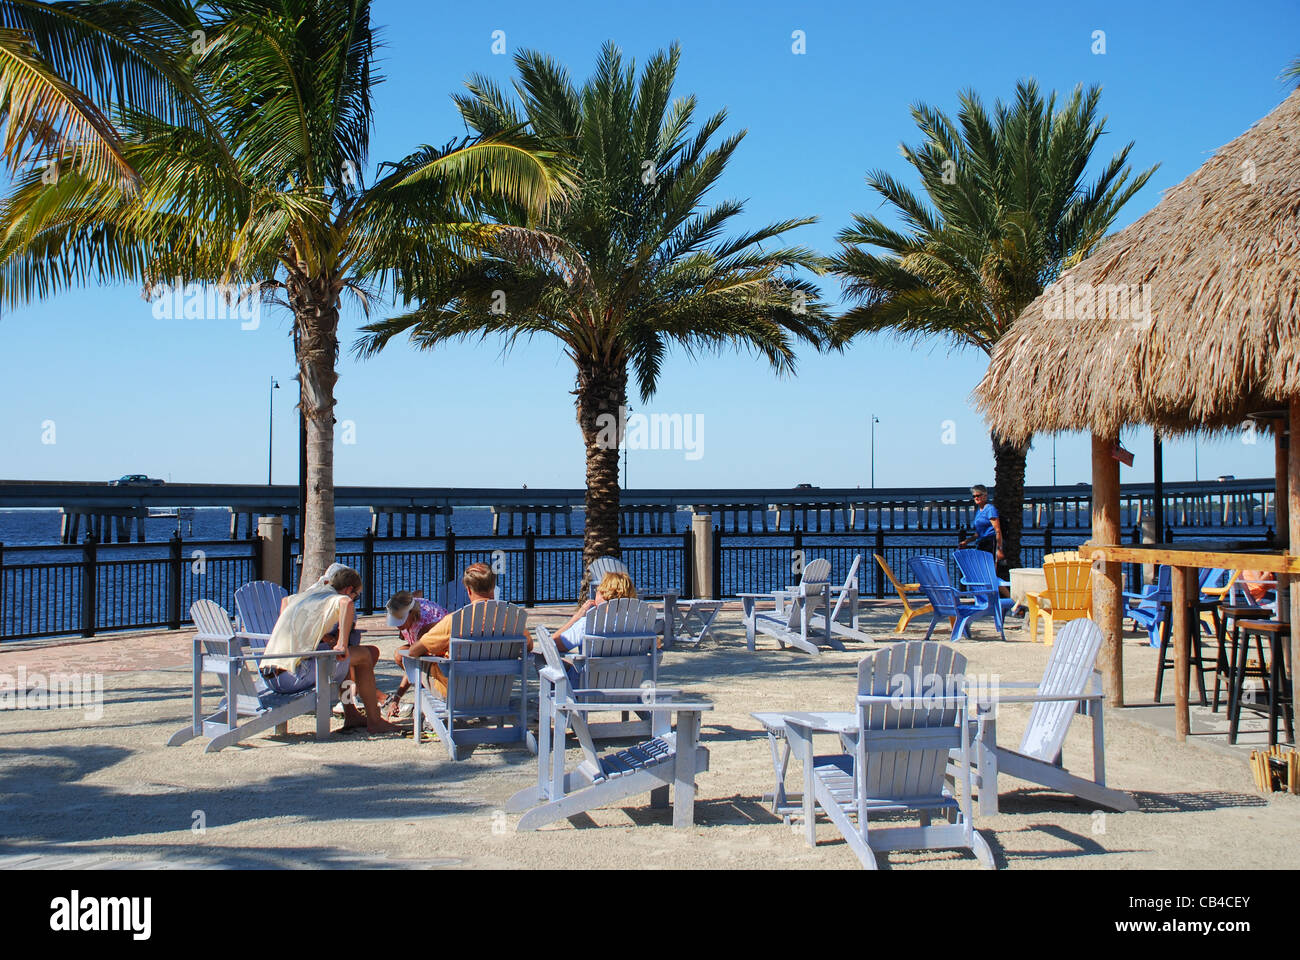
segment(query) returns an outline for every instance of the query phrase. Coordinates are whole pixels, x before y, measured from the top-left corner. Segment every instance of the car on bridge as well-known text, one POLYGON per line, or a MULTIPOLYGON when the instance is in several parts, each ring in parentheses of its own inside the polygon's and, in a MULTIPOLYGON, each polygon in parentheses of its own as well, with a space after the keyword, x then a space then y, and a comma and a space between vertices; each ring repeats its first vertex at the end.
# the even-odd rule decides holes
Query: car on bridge
POLYGON ((135 474, 131 475, 125 475, 116 480, 109 481, 107 485, 114 486, 157 486, 164 485, 165 481, 157 478, 151 478, 142 474, 135 474))

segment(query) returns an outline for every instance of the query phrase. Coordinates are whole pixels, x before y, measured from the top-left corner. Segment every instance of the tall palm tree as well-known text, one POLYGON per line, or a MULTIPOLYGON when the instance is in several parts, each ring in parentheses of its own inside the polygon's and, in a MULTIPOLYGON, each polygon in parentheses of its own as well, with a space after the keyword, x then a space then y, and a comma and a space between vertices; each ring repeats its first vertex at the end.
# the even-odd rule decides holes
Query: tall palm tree
POLYGON ((386 290, 432 282, 440 271, 505 229, 480 222, 483 202, 496 197, 539 212, 565 190, 565 168, 530 139, 514 132, 418 150, 396 163, 383 165, 373 184, 363 179, 372 120, 375 42, 368 0, 230 0, 206 5, 186 67, 214 124, 172 121, 135 110, 121 113, 123 157, 141 180, 134 192, 81 173, 66 153, 54 185, 26 174, 0 208, 0 298, 14 304, 86 281, 143 283, 147 290, 178 277, 191 282, 257 286, 258 295, 292 311, 307 436, 307 492, 302 583, 317 578, 335 556, 333 445, 339 310, 345 294, 357 297, 363 308, 386 290))
MULTIPOLYGON (((938 339, 989 353, 1019 315, 1065 268, 1086 256, 1108 231, 1123 205, 1149 180, 1156 166, 1134 176, 1127 164, 1131 141, 1111 157, 1090 183, 1084 179, 1095 147, 1105 131, 1105 118, 1097 116, 1101 88, 1077 89, 1057 108, 1055 92, 1045 101, 1034 81, 1021 81, 1011 104, 997 103, 991 115, 974 93, 962 93, 956 123, 942 112, 920 103, 911 112, 924 138, 919 147, 902 146, 903 156, 921 178, 922 198, 885 171, 871 171, 866 180, 894 212, 902 227, 896 228, 875 215, 859 215, 837 237, 843 247, 831 263, 853 305, 835 323, 835 339, 840 345, 862 334, 889 333, 910 340, 938 339)), ((995 502, 1001 518, 1006 564, 1019 565, 1026 447, 993 437, 995 502)))
POLYGON ((203 106, 176 56, 193 45, 198 19, 190 0, 65 0, 51 3, 38 0, 0 0, 0 154, 11 173, 21 166, 42 166, 52 159, 71 159, 83 172, 98 179, 117 179, 126 188, 138 183, 138 175, 125 160, 121 135, 112 122, 112 114, 120 106, 176 121, 201 119, 203 106))
MULTIPOLYGON (((779 373, 794 370, 796 340, 822 344, 830 323, 815 286, 793 275, 798 267, 820 273, 823 261, 809 249, 775 243, 777 237, 815 218, 790 219, 725 238, 723 233, 743 210, 740 201, 726 200, 707 207, 706 200, 744 136, 743 131, 709 145, 726 118, 723 111, 706 118, 693 130, 697 103, 693 96, 671 99, 680 53, 676 46, 649 59, 637 80, 635 64, 624 65, 619 49, 606 43, 591 77, 579 88, 551 58, 533 51, 517 54, 513 99, 485 77, 472 77, 457 102, 469 128, 484 137, 522 126, 552 149, 572 154, 580 182, 568 205, 551 210, 540 226, 551 242, 521 244, 510 234, 477 261, 462 261, 450 275, 404 291, 420 305, 409 314, 369 325, 356 350, 369 357, 402 332, 420 349, 432 349, 450 340, 499 335, 508 343, 542 334, 557 339, 576 367, 576 414, 586 450, 584 569, 598 556, 619 555, 619 451, 630 376, 645 402, 654 394, 663 363, 674 344, 689 352, 742 346, 764 357, 779 373)), ((529 226, 527 211, 515 202, 490 206, 495 223, 529 226)))

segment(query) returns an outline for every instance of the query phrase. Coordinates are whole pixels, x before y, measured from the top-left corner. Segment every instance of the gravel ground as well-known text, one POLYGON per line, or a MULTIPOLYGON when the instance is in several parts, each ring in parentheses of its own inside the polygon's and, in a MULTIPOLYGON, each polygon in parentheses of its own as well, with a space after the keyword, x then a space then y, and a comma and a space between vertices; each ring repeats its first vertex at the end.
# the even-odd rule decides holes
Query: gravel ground
MULTIPOLYGON (((530 833, 516 833, 502 803, 536 776, 535 759, 522 747, 482 747, 464 762, 452 763, 437 742, 416 747, 410 738, 349 732, 316 743, 311 717, 294 720, 286 737, 264 734, 213 756, 202 753, 202 740, 167 749, 166 738, 189 722, 189 632, 122 635, 97 640, 8 645, 0 653, 0 674, 64 671, 103 673, 105 704, 97 721, 74 709, 0 712, 0 866, 200 866, 231 867, 431 866, 583 868, 854 868, 858 863, 831 824, 820 823, 815 850, 761 802, 773 783, 769 750, 751 711, 851 709, 857 659, 877 646, 849 641, 847 651, 812 656, 778 649, 769 637, 748 654, 738 610, 729 606, 699 649, 674 650, 664 655, 660 681, 709 698, 716 708, 704 716, 702 739, 711 752, 711 769, 699 776, 695 827, 674 831, 669 810, 651 810, 646 795, 530 833)), ((975 820, 1002 868, 1277 868, 1294 866, 1300 853, 1300 796, 1258 794, 1246 763, 1251 735, 1234 751, 1210 733, 1179 744, 1161 728, 1170 726, 1168 709, 1135 707, 1106 714, 1107 782, 1136 794, 1138 812, 1096 813, 1088 804, 1003 776, 1001 814, 975 820)), ((1050 651, 1009 631, 1006 643, 977 622, 974 641, 960 644, 973 672, 998 675, 1002 681, 1038 681, 1050 651)), ((1154 679, 1155 652, 1133 638, 1124 645, 1129 701, 1149 696, 1154 679)), ((891 866, 979 869, 974 857, 957 851, 889 854, 891 866)), ((1065 765, 1090 771, 1091 741, 1086 718, 1075 718, 1065 748, 1065 765)), ((1023 731, 1028 708, 1007 705, 999 720, 1000 741, 1014 745, 1023 731)), ((867 604, 864 630, 886 639, 894 621, 888 604, 867 604)), ((387 657, 397 642, 374 617, 362 619, 387 657)), ((554 608, 533 611, 529 622, 555 624, 563 614, 554 608)), ((390 660, 381 670, 381 689, 394 689, 398 675, 390 660)), ((1197 710, 1197 729, 1211 730, 1217 718, 1197 710)))

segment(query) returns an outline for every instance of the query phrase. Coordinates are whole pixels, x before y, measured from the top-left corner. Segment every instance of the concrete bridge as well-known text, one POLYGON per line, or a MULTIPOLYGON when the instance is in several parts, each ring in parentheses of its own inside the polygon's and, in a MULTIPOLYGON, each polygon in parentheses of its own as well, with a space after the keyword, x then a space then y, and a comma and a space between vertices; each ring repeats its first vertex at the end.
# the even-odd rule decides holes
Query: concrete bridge
MULTIPOLYGON (((733 532, 791 531, 796 525, 807 532, 865 529, 955 529, 972 525, 972 508, 968 486, 937 488, 756 488, 623 491, 621 526, 624 533, 668 533, 677 510, 712 514, 714 524, 733 532)), ((64 512, 64 542, 72 542, 93 531, 101 541, 129 539, 134 525, 136 538, 142 541, 145 517, 178 515, 194 507, 223 507, 231 510, 231 537, 238 535, 241 516, 251 534, 259 515, 282 516, 293 531, 298 511, 298 486, 178 483, 155 486, 109 486, 105 483, 0 480, 0 508, 58 508, 64 512)), ((557 534, 580 531, 571 514, 584 505, 584 489, 532 489, 352 486, 335 488, 336 507, 370 507, 375 536, 436 536, 445 532, 455 507, 490 507, 494 513, 494 534, 519 535, 526 529, 557 534)), ((1163 483, 1164 517, 1170 527, 1264 527, 1274 524, 1274 482, 1273 478, 1163 483)), ((1025 527, 1089 528, 1091 487, 1084 485, 1025 487, 1025 527)), ((1155 487, 1151 483, 1121 486, 1121 522, 1129 527, 1151 513, 1155 487)))

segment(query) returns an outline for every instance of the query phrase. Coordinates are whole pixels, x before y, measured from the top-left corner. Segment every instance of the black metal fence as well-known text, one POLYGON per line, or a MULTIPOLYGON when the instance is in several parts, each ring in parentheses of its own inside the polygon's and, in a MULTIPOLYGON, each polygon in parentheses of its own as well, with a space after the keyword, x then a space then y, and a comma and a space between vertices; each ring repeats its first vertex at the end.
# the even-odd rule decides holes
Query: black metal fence
POLYGON ((175 537, 164 545, 99 544, 92 538, 79 547, 0 547, 0 640, 71 634, 90 637, 101 631, 165 627, 176 629, 189 620, 189 606, 197 599, 208 598, 229 606, 236 587, 262 576, 259 541, 182 541, 175 537))
MULTIPOLYGON (((74 547, 0 547, 0 640, 142 628, 178 628, 189 621, 189 607, 197 598, 211 598, 233 612, 233 593, 241 584, 264 577, 261 541, 184 541, 177 537, 164 544, 97 544, 92 540, 74 547)), ((361 572, 365 587, 359 606, 365 614, 381 610, 390 594, 400 589, 431 590, 456 577, 471 563, 486 562, 497 572, 503 600, 529 605, 577 600, 583 572, 581 538, 528 534, 503 547, 500 538, 448 536, 431 540, 395 542, 369 536, 339 540, 338 559, 361 572)), ((833 578, 844 578, 855 554, 863 555, 858 575, 863 596, 888 597, 894 592, 872 554, 882 555, 900 581, 910 579, 907 558, 924 554, 945 560, 956 583, 955 536, 931 531, 872 530, 835 533, 738 533, 713 529, 713 582, 720 597, 733 597, 742 592, 763 592, 798 581, 799 563, 820 556, 831 560, 833 578)), ((649 596, 673 590, 688 598, 692 595, 693 533, 623 536, 622 553, 640 592, 649 596)), ((1086 531, 1071 530, 1066 536, 1049 529, 1024 533, 1021 564, 1036 567, 1045 553, 1075 547, 1085 539, 1086 531)), ((298 569, 292 541, 285 537, 279 580, 296 590, 298 569)))

